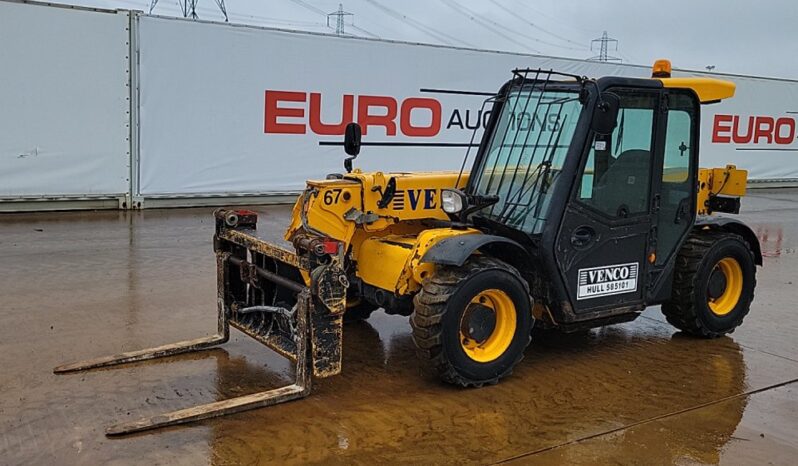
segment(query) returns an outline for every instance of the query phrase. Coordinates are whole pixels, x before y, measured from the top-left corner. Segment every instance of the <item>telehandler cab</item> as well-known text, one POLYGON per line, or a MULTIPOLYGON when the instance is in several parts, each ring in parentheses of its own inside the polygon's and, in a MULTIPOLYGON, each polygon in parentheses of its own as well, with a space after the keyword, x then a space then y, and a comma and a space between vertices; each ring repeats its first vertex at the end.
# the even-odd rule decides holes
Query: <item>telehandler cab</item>
POLYGON ((218 269, 218 335, 56 368, 55 372, 67 372, 165 356, 209 347, 228 341, 230 324, 297 363, 295 385, 187 409, 109 428, 109 436, 182 423, 308 396, 312 378, 339 374, 345 320, 366 318, 375 309, 408 316, 420 358, 448 382, 463 386, 494 384, 507 375, 522 358, 534 325, 569 332, 634 320, 647 305, 660 305, 669 323, 688 334, 712 338, 732 332, 747 314, 754 294, 756 266, 763 264, 758 240, 750 228, 733 218, 713 216, 714 212, 738 213, 748 173, 733 166, 699 170, 700 106, 733 97, 735 84, 711 78, 671 78, 669 61, 657 61, 652 79, 606 77, 595 79, 540 69, 518 70, 485 105, 493 106, 471 169, 458 172, 366 173, 351 167, 360 147, 360 126, 347 126, 345 173, 310 182, 297 201, 285 237, 294 247, 290 250, 256 238, 257 214, 242 210, 217 210, 214 243, 218 269))

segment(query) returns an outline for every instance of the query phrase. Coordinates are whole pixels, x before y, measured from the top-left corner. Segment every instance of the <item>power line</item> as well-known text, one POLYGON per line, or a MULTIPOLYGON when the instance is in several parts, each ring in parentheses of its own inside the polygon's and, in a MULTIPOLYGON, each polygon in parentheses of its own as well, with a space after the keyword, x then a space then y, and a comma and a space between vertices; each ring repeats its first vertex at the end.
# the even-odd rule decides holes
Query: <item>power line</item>
MULTIPOLYGON (((582 51, 587 50, 587 47, 577 42, 558 35, 531 22, 520 16, 518 13, 511 10, 497 1, 495 0, 491 0, 489 1, 499 8, 515 18, 544 33, 566 42, 576 45, 578 47, 573 47, 557 44, 534 38, 532 39, 544 44, 567 49, 574 50, 578 50, 582 51)), ((523 34, 518 33, 519 35, 523 34)))
POLYGON ((601 38, 591 40, 591 51, 594 51, 594 46, 597 42, 599 45, 599 55, 588 58, 591 60, 603 62, 616 61, 622 61, 620 58, 608 55, 608 49, 610 44, 614 45, 614 51, 618 51, 618 40, 613 38, 608 37, 607 31, 604 31, 601 38))
POLYGON ((357 30, 362 33, 376 39, 380 39, 380 36, 379 36, 359 27, 351 23, 350 27, 357 30))
MULTIPOLYGON (((375 39, 380 39, 382 38, 378 35, 370 31, 353 24, 350 24, 349 27, 356 30, 364 35, 375 39)), ((346 35, 350 35, 354 37, 359 37, 353 34, 348 34, 346 35)))
MULTIPOLYGON (((561 25, 581 34, 585 34, 585 31, 570 25, 569 21, 565 21, 560 18, 556 17, 545 12, 541 10, 535 8, 529 5, 529 2, 521 1, 520 5, 535 14, 549 19, 561 25)), ((552 32, 548 32, 553 36, 578 46, 582 46, 582 44, 578 42, 575 42, 565 37, 556 34, 552 32)))
POLYGON ((320 21, 297 21, 251 14, 242 14, 230 13, 230 17, 232 21, 238 21, 242 23, 251 24, 265 25, 268 27, 276 27, 315 28, 324 29, 327 27, 325 23, 320 21))
POLYGON ((364 0, 367 2, 392 17, 401 21, 435 39, 448 45, 454 45, 454 43, 459 43, 467 47, 476 48, 476 46, 467 42, 436 30, 414 19, 400 13, 373 0, 364 0))
POLYGON ((625 62, 630 63, 634 63, 638 61, 632 57, 631 56, 619 51, 618 54, 625 62))
POLYGON ((445 4, 455 11, 465 16, 472 21, 489 30, 495 34, 527 50, 537 53, 541 53, 539 50, 533 49, 525 44, 517 41, 512 37, 504 33, 503 31, 492 26, 489 20, 484 19, 476 13, 456 3, 452 0, 440 0, 445 4))
POLYGON ((312 11, 313 11, 326 17, 327 13, 325 11, 318 8, 314 6, 313 5, 301 0, 291 0, 292 2, 312 11))
MULTIPOLYGON (((565 45, 553 43, 518 31, 509 27, 508 25, 501 24, 486 17, 480 17, 477 13, 454 0, 450 0, 454 3, 457 4, 466 11, 473 15, 479 17, 482 21, 486 21, 500 28, 504 28, 509 32, 524 38, 546 45, 566 49, 583 51, 587 48, 583 46, 579 49, 565 45)), ((505 10, 512 16, 536 28, 543 30, 532 23, 521 18, 515 13, 506 9, 501 5, 495 1, 491 0, 498 7, 505 10)))

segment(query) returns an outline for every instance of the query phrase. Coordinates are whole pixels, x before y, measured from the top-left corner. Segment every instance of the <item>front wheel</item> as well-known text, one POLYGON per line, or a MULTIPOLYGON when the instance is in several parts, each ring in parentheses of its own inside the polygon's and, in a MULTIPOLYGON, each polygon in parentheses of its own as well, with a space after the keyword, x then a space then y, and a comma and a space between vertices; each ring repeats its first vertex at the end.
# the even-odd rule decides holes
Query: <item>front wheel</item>
POLYGON ((727 232, 700 231, 692 233, 679 252, 675 266, 672 296, 670 300, 662 305, 662 310, 670 324, 690 334, 710 338, 717 337, 734 331, 748 313, 754 296, 756 267, 750 246, 741 236, 727 232))
POLYGON ((480 386, 494 383, 511 373, 513 367, 523 358, 523 354, 531 339, 532 317, 528 286, 517 270, 508 264, 490 257, 479 256, 469 259, 462 267, 442 267, 423 283, 423 287, 414 300, 414 311, 410 320, 419 356, 433 367, 444 381, 463 386, 480 386))

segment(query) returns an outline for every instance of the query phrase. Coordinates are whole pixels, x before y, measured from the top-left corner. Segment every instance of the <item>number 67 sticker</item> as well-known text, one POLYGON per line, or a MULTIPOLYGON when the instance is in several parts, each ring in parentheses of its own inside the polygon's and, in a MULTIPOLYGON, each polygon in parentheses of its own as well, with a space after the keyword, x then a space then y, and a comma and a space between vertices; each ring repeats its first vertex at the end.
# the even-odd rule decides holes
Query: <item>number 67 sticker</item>
POLYGON ((325 205, 330 205, 338 203, 341 195, 342 189, 340 188, 333 188, 325 191, 323 197, 323 201, 325 205))

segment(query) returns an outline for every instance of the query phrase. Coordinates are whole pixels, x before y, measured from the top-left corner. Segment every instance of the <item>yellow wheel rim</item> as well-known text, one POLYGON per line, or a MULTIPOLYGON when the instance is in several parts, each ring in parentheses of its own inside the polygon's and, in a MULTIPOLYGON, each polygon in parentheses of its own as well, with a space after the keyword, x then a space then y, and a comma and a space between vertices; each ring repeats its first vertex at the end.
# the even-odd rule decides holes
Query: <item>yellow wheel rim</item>
POLYGON ((737 260, 731 257, 727 257, 720 260, 716 266, 717 271, 723 274, 726 281, 726 287, 722 294, 716 298, 708 297, 708 306, 713 313, 718 316, 724 316, 731 312, 737 304, 742 293, 743 285, 743 275, 742 268, 737 260))
POLYGON ((491 310, 495 317, 495 324, 489 336, 481 341, 475 340, 463 331, 463 320, 466 315, 465 311, 461 318, 460 343, 467 356, 476 361, 484 363, 496 360, 506 351, 512 342, 516 329, 517 318, 515 305, 509 295, 502 290, 494 289, 489 289, 481 292, 472 299, 468 306, 481 305, 491 310))

